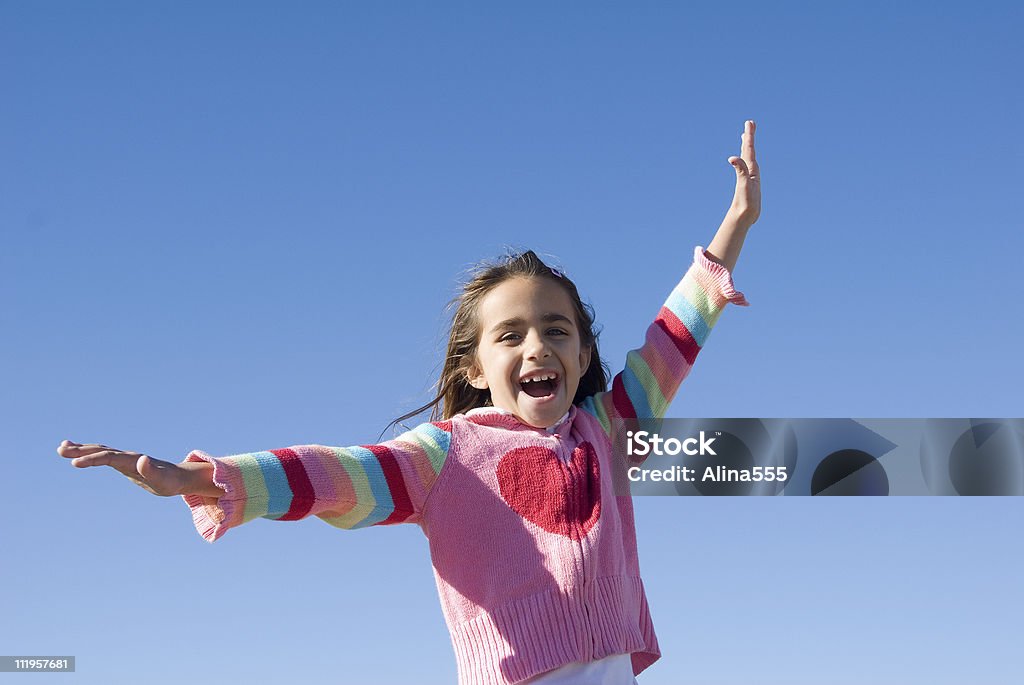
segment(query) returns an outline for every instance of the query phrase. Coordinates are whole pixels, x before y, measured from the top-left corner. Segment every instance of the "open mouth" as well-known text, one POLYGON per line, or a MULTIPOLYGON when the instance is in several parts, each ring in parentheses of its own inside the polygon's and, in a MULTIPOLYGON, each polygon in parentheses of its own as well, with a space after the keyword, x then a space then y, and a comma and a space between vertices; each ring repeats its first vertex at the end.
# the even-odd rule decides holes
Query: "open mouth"
POLYGON ((559 380, 558 374, 551 372, 544 372, 524 377, 520 382, 520 386, 524 392, 532 397, 539 398, 544 398, 554 395, 557 389, 559 380))

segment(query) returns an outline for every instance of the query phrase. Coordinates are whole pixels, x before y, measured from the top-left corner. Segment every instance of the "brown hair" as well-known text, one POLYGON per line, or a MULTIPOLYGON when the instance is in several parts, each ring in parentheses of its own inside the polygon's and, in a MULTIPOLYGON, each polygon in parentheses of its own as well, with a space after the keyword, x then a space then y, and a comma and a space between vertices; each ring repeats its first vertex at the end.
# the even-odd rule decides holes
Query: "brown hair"
POLYGON ((509 253, 497 262, 484 263, 476 267, 459 295, 449 303, 448 309, 454 309, 445 359, 440 377, 435 387, 436 395, 432 401, 394 420, 393 425, 431 408, 430 421, 445 420, 457 414, 490 404, 490 391, 475 388, 469 384, 466 372, 476 353, 480 335, 477 311, 480 303, 489 292, 505 281, 515 277, 547 278, 564 288, 573 303, 582 346, 589 346, 591 350, 590 364, 584 372, 572 403, 580 404, 585 398, 607 389, 608 370, 598 351, 599 330, 595 328, 593 308, 582 301, 574 283, 559 271, 548 266, 532 251, 509 253))

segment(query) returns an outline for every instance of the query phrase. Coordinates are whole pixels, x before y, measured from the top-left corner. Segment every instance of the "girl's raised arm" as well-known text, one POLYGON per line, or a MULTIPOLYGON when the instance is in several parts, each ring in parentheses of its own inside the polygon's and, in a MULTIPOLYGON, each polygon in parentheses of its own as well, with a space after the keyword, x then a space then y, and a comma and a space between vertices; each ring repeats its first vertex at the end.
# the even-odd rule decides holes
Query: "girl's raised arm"
POLYGON ((710 332, 728 302, 747 306, 745 295, 735 290, 730 270, 734 267, 747 232, 760 215, 760 178, 753 145, 754 122, 747 121, 742 139, 741 156, 728 158, 737 171, 736 189, 731 206, 708 251, 697 247, 694 252, 694 261, 680 282, 673 290, 648 329, 643 347, 628 352, 625 368, 613 377, 611 390, 596 394, 583 402, 580 407, 596 416, 608 434, 612 433, 612 420, 619 419, 663 418, 678 388, 689 373, 710 332))

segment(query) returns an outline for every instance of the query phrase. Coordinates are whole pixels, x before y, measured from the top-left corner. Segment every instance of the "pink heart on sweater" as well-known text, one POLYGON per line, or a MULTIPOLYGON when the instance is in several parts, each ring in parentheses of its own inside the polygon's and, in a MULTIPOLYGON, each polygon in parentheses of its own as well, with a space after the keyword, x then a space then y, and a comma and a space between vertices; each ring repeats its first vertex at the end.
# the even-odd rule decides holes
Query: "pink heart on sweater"
POLYGON ((502 499, 518 514, 546 531, 578 540, 585 536, 600 517, 600 473, 597 455, 589 442, 583 442, 574 449, 571 460, 566 464, 550 449, 537 446, 516 448, 505 454, 498 463, 497 478, 502 499))

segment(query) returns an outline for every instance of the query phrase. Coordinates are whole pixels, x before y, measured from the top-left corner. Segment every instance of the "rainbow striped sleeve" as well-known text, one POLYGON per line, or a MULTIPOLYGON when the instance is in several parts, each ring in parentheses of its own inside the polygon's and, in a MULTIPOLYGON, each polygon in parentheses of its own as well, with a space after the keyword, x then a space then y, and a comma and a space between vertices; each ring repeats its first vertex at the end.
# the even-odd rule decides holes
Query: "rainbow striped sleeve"
POLYGON ((218 498, 195 495, 182 495, 192 514, 197 530, 209 542, 215 541, 229 529, 256 518, 286 521, 316 516, 333 526, 348 529, 419 521, 423 506, 448 454, 451 438, 451 421, 422 424, 390 441, 376 445, 345 447, 307 445, 215 458, 199 450, 190 453, 185 461, 205 461, 214 464, 213 481, 226 492, 218 498))
POLYGON ((580 407, 597 417, 605 431, 610 434, 612 420, 630 418, 662 418, 681 383, 688 375, 711 330, 728 302, 746 306, 747 302, 743 294, 735 290, 729 270, 705 257, 703 247, 697 246, 694 252, 694 261, 648 328, 643 346, 628 353, 625 368, 614 377, 611 390, 588 397, 580 407))

